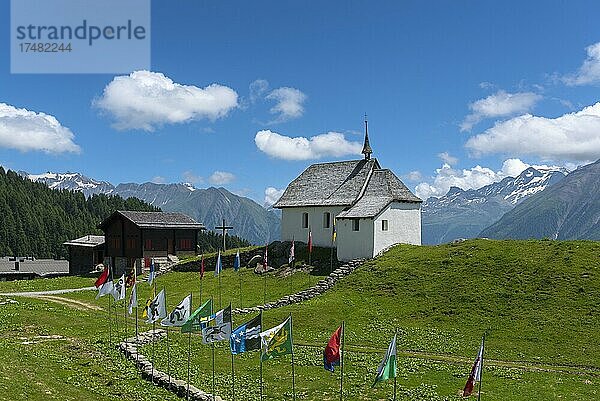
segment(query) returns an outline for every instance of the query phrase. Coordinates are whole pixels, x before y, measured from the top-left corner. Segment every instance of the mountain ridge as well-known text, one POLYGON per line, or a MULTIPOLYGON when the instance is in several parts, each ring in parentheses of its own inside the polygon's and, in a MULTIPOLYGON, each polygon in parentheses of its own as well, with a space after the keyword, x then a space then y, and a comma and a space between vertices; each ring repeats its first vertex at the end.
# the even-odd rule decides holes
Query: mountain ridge
POLYGON ((422 217, 423 244, 437 244, 451 241, 458 238, 476 238, 482 230, 499 220, 504 214, 529 197, 544 190, 558 182, 568 175, 568 170, 561 168, 543 168, 529 167, 515 177, 506 177, 502 180, 477 189, 464 190, 457 187, 451 187, 445 196, 437 198, 432 197, 423 202, 422 217))
POLYGON ((562 239, 587 239, 600 240, 600 159, 595 162, 581 167, 571 173, 558 183, 547 190, 530 197, 505 214, 498 221, 481 231, 480 236, 492 238, 509 238, 518 239, 539 238, 562 239))
POLYGON ((277 214, 264 208, 256 202, 248 198, 234 194, 222 187, 197 188, 189 183, 171 183, 165 184, 148 182, 142 183, 120 183, 115 186, 109 182, 96 180, 79 173, 68 172, 64 173, 47 172, 42 174, 30 174, 20 170, 19 175, 26 177, 35 182, 41 182, 53 189, 79 191, 88 197, 94 194, 103 194, 118 195, 126 199, 132 197, 140 199, 165 211, 180 212, 187 214, 203 224, 210 230, 222 223, 222 219, 234 227, 229 233, 246 239, 254 244, 261 244, 279 239, 280 233, 280 219, 277 214))

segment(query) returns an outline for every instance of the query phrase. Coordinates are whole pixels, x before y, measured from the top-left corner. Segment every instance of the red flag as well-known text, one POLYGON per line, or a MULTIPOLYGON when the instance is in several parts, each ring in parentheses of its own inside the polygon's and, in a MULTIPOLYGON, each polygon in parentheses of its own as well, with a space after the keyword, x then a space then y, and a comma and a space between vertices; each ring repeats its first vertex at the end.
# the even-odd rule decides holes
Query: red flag
POLYGON ((308 241, 308 249, 309 253, 312 253, 312 234, 310 229, 309 228, 308 241))
POLYGON ((334 366, 339 365, 340 363, 340 358, 341 336, 342 326, 340 326, 332 335, 325 348, 323 356, 324 358, 324 368, 332 372, 334 371, 334 366))
POLYGON ((202 279, 204 275, 205 271, 205 266, 204 257, 202 253, 201 258, 201 264, 200 275, 200 279, 202 279))
POLYGON ((109 277, 110 271, 109 266, 105 266, 103 271, 96 281, 95 283, 95 287, 98 288, 102 285, 107 282, 109 277))

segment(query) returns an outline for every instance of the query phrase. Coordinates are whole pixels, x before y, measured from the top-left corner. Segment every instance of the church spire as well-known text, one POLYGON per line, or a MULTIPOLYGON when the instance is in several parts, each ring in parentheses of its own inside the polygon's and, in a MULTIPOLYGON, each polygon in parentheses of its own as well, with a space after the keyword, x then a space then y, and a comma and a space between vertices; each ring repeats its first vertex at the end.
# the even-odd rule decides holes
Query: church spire
POLYGON ((371 155, 373 152, 371 147, 369 143, 368 132, 368 125, 367 116, 365 113, 365 135, 364 144, 362 152, 363 155, 364 153, 365 160, 370 160, 371 155))

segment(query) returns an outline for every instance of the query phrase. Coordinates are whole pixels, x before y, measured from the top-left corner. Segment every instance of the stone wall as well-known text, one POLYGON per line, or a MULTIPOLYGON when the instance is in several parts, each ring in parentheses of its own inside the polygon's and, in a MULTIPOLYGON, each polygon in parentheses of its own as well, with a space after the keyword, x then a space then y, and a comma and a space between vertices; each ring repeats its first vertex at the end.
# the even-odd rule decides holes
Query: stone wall
MULTIPOLYGON (((135 337, 127 339, 119 344, 119 349, 129 360, 133 361, 141 372, 143 378, 152 382, 182 397, 186 397, 189 390, 189 400, 200 401, 222 401, 221 397, 207 393, 184 381, 175 378, 155 369, 152 364, 145 356, 138 352, 138 347, 163 338, 167 334, 163 329, 139 333, 137 340, 135 337)), ((340 280, 350 274, 364 263, 365 259, 357 259, 348 262, 334 270, 326 279, 320 281, 313 287, 281 298, 275 301, 249 308, 236 308, 232 312, 238 314, 254 313, 264 310, 274 309, 306 301, 324 293, 334 286, 340 280)))

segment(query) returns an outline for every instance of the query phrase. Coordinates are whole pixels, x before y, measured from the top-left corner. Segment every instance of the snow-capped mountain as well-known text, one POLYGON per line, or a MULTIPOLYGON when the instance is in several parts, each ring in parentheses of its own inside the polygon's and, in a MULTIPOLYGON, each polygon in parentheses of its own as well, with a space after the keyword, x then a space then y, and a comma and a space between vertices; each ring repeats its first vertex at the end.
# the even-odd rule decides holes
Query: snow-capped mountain
POLYGON ((114 186, 108 182, 104 181, 99 181, 85 176, 79 173, 73 173, 69 172, 65 173, 59 173, 47 172, 43 174, 28 174, 20 171, 20 174, 35 182, 40 182, 45 184, 52 189, 65 189, 69 190, 82 191, 86 196, 90 196, 94 194, 111 194, 114 190, 114 186))
POLYGON ((563 179, 569 172, 563 168, 550 168, 546 169, 529 167, 516 177, 507 177, 499 182, 488 185, 478 189, 463 190, 456 187, 451 187, 447 194, 439 198, 429 198, 422 204, 423 244, 434 244, 452 241, 457 238, 469 238, 474 237, 484 229, 500 219, 507 212, 532 195, 540 192, 563 179))
POLYGON ((219 225, 224 217, 234 228, 230 233, 239 236, 255 244, 263 244, 267 241, 278 239, 280 234, 280 217, 275 213, 266 209, 250 199, 236 195, 223 188, 213 188, 199 189, 188 183, 181 183, 161 184, 148 182, 140 184, 136 183, 122 183, 115 186, 108 182, 95 180, 78 173, 59 173, 29 174, 25 172, 19 172, 20 175, 28 178, 33 181, 44 183, 50 188, 80 191, 87 197, 96 194, 118 195, 124 198, 135 197, 169 212, 182 212, 201 222, 209 229, 219 225))

